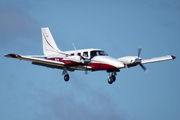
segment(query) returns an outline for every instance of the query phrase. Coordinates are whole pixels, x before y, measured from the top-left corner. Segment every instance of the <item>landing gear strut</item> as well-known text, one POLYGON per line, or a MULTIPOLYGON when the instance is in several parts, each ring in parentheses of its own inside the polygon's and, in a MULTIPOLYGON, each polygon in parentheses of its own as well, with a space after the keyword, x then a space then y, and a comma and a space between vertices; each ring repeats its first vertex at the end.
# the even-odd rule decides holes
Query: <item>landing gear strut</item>
POLYGON ((114 82, 115 82, 116 78, 115 74, 116 76, 116 73, 113 74, 113 73, 109 76, 108 77, 108 83, 111 84, 114 82))

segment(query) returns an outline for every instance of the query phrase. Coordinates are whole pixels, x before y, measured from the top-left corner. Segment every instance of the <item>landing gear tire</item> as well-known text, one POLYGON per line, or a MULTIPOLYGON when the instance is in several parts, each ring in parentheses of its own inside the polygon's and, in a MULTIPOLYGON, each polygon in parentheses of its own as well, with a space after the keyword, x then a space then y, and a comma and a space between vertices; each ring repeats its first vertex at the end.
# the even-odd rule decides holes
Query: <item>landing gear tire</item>
POLYGON ((111 84, 113 83, 112 78, 111 80, 111 76, 109 76, 108 79, 108 83, 111 84))
POLYGON ((108 77, 108 83, 111 84, 116 80, 116 79, 115 75, 112 75, 108 77))
POLYGON ((66 82, 69 81, 70 78, 68 74, 64 76, 64 79, 66 82))
POLYGON ((115 75, 111 75, 111 76, 113 80, 114 83, 116 79, 116 76, 115 75))

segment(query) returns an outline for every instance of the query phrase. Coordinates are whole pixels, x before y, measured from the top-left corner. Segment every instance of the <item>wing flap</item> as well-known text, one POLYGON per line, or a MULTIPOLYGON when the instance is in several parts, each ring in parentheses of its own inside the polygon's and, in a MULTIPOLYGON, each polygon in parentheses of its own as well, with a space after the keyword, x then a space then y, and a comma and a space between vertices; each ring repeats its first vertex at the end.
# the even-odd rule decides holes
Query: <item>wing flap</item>
POLYGON ((37 62, 32 62, 32 64, 37 65, 43 66, 51 68, 55 68, 62 69, 65 67, 61 66, 60 66, 49 64, 37 62))
POLYGON ((32 61, 32 65, 33 64, 44 66, 53 68, 57 68, 62 69, 64 67, 64 63, 62 62, 49 60, 37 58, 32 57, 28 56, 23 56, 15 54, 9 54, 5 55, 5 57, 9 57, 19 59, 21 60, 32 61))
POLYGON ((141 61, 141 64, 145 64, 150 63, 163 61, 175 59, 176 57, 171 55, 167 55, 167 56, 158 57, 149 59, 145 59, 141 61))

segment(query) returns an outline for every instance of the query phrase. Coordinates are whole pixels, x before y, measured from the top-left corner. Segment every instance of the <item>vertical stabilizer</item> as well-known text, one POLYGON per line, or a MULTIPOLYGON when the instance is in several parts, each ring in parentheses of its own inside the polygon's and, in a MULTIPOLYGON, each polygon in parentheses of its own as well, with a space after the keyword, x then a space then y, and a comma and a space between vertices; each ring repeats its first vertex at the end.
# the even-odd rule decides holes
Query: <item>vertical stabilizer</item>
POLYGON ((48 27, 46 28, 41 28, 42 34, 43 47, 43 51, 45 56, 49 56, 59 52, 61 52, 58 48, 52 36, 48 27))

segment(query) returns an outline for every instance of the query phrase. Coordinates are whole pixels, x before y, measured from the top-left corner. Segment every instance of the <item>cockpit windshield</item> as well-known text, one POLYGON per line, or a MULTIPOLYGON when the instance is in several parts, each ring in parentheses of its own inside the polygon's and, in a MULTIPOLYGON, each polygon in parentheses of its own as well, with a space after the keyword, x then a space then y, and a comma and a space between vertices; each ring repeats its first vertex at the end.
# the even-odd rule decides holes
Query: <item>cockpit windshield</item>
POLYGON ((91 58, 93 58, 95 56, 108 56, 107 53, 103 52, 105 51, 98 50, 94 50, 96 51, 91 51, 90 54, 91 54, 91 58))

